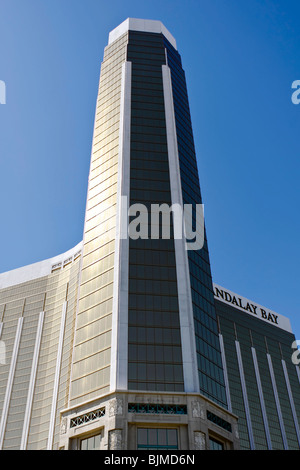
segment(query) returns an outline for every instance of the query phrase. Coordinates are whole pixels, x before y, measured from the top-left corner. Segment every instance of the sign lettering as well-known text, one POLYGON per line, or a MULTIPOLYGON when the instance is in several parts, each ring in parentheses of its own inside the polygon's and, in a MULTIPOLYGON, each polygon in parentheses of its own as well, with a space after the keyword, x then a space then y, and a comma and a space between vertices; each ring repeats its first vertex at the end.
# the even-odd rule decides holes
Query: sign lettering
POLYGON ((245 298, 214 284, 214 297, 219 300, 225 303, 230 304, 235 307, 248 313, 273 325, 278 326, 291 332, 289 321, 287 318, 268 310, 261 306, 252 302, 245 298))

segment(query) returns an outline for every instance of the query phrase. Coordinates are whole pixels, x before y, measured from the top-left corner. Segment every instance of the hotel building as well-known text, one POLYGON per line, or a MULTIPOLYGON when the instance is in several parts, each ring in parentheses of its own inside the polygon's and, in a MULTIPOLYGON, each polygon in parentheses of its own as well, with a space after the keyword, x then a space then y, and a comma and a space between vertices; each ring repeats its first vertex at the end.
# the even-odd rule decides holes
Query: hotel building
MULTIPOLYGON (((235 343, 238 364, 245 353, 238 318, 222 313, 228 305, 217 299, 213 286, 205 230, 203 248, 186 250, 186 240, 175 237, 171 218, 171 238, 124 237, 123 216, 131 206, 202 204, 185 77, 175 39, 161 22, 129 18, 110 33, 102 64, 96 108, 83 239, 75 248, 57 257, 0 275, 0 338, 3 352, 0 373, 0 449, 100 449, 104 450, 139 449, 199 450, 210 449, 232 449, 251 448, 256 428, 248 418, 250 387, 243 381, 247 374, 240 369, 240 391, 232 373, 231 340, 235 343), (238 406, 237 393, 244 401, 238 406), (250 421, 253 430, 246 436, 250 421), (234 325, 233 337, 227 332, 234 325)), ((293 447, 297 443, 299 391, 295 389, 296 367, 289 364, 287 347, 282 358, 283 384, 290 383, 291 390, 289 423, 294 423, 294 434, 291 438, 292 426, 285 423, 286 444, 293 447)), ((273 345, 271 341, 266 351, 267 363, 273 345)), ((277 430, 281 429, 283 418, 278 417, 277 430)), ((266 431, 266 421, 263 416, 261 428, 266 431)), ((275 388, 271 377, 272 390, 279 393, 279 386, 275 388)), ((251 351, 259 351, 254 341, 251 351)), ((262 404, 260 393, 256 403, 262 404)), ((164 227, 160 219, 159 231, 164 227)), ((265 445, 259 439, 257 445, 265 445)))
POLYGON ((214 284, 215 303, 223 362, 228 401, 228 409, 239 417, 238 421, 240 448, 250 450, 299 450, 300 440, 299 420, 300 414, 300 381, 299 366, 293 363, 292 354, 297 350, 292 348, 295 338, 292 331, 289 319, 239 295, 214 284))

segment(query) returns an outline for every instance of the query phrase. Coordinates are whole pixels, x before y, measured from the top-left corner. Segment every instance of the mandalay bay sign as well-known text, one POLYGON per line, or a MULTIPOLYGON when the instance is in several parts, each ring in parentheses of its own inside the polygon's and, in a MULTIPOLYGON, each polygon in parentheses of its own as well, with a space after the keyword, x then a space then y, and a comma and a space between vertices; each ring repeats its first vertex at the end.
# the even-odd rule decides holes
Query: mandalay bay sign
POLYGON ((274 312, 243 297, 215 284, 214 285, 214 295, 215 299, 230 305, 238 309, 256 317, 273 325, 281 328, 287 331, 292 332, 290 322, 288 318, 274 312))

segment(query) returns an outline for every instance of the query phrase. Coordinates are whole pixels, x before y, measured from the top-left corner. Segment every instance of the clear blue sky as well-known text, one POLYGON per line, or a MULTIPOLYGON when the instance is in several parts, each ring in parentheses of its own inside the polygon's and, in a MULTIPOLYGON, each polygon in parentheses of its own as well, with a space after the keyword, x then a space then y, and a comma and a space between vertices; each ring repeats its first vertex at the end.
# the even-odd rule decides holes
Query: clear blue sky
POLYGON ((128 17, 160 19, 176 38, 186 73, 205 214, 213 276, 215 282, 290 318, 296 338, 300 340, 299 247, 300 106, 291 103, 291 83, 300 78, 300 2, 296 0, 109 0, 0 0, 0 79, 5 81, 7 89, 7 105, 0 105, 0 208, 1 220, 0 243, 0 273, 57 255, 76 245, 82 238, 94 114, 100 67, 109 32, 128 17))

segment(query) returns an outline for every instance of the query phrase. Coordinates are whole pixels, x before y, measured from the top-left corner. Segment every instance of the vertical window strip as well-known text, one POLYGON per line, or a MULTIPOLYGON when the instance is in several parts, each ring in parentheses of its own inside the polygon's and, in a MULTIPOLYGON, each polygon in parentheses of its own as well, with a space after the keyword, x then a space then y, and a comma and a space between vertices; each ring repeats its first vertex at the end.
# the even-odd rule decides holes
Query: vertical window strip
POLYGON ((56 413, 58 394, 61 364, 62 360, 63 344, 65 329, 66 316, 67 308, 67 300, 63 304, 62 311, 60 331, 58 346, 56 367, 54 381, 53 395, 52 402, 50 418, 48 439, 47 446, 47 450, 52 450, 54 435, 56 413))
POLYGON ((239 371, 242 389, 243 398, 245 410, 247 426, 248 430, 249 437, 250 447, 251 450, 255 450, 255 446, 253 433, 252 424, 249 405, 248 399, 247 390, 245 379, 242 359, 239 341, 236 340, 235 343, 238 362, 239 371))
POLYGON ((282 413, 278 394, 276 382, 271 357, 269 353, 267 353, 267 357, 270 375, 272 384, 273 392, 275 400, 276 407, 281 431, 284 448, 286 450, 288 450, 288 445, 285 430, 282 413))
POLYGON ((7 419, 9 408, 12 389, 13 384, 16 365, 20 342, 24 318, 23 316, 18 319, 18 321, 16 333, 12 356, 6 390, 4 401, 2 414, 0 424, 0 450, 2 449, 4 438, 7 419))
POLYGON ((294 423, 298 442, 298 443, 300 447, 300 433, 298 421, 293 397, 290 383, 287 369, 285 361, 282 358, 282 365, 286 384, 288 392, 289 399, 292 413, 294 423))
MULTIPOLYGON (((185 243, 185 239, 174 239, 175 248, 176 267, 178 286, 178 296, 181 331, 182 355, 184 379, 184 388, 186 392, 194 392, 199 393, 199 378, 197 372, 196 346, 193 315, 193 311, 189 273, 189 268, 185 243)), ((178 153, 174 109, 170 70, 168 66, 162 65, 163 84, 165 105, 167 140, 170 175, 171 194, 172 204, 179 204, 183 208, 182 191, 180 179, 179 158, 178 153)))
POLYGON ((220 332, 219 336, 221 355, 223 369, 226 395, 228 407, 228 411, 232 412, 232 406, 230 392, 228 375, 227 368, 227 367, 224 344, 223 336, 220 332))
POLYGON ((25 450, 27 445, 28 433, 32 407, 35 384, 37 369, 40 348, 44 318, 44 311, 42 311, 39 316, 39 320, 37 329, 35 346, 31 371, 28 393, 26 406, 24 420, 22 435, 21 441, 20 450, 25 450))
POLYGON ((262 413, 265 431, 266 435, 267 445, 269 450, 272 450, 272 444, 271 440, 269 427, 267 415, 265 405, 263 394, 262 386, 261 382, 260 375, 257 358, 256 353, 255 347, 251 347, 252 356, 253 360, 256 379, 259 395, 260 402, 262 413))

